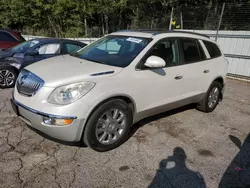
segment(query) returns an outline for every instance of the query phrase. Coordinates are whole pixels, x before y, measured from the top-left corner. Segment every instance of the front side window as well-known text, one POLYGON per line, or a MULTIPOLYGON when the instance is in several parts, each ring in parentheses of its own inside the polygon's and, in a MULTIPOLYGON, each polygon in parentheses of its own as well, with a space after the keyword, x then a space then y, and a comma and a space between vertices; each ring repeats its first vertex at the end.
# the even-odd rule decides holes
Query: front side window
POLYGON ((31 40, 29 41, 28 41, 21 43, 20 44, 16 46, 11 48, 10 50, 15 53, 23 53, 27 51, 29 49, 38 44, 39 44, 39 41, 37 40, 31 40))
POLYGON ((38 51, 39 55, 43 55, 54 54, 59 54, 60 52, 60 44, 56 43, 53 43, 49 44, 41 45, 40 47, 36 48, 36 51, 38 51))
POLYGON ((153 48, 149 56, 157 56, 163 59, 166 63, 166 67, 178 65, 180 61, 179 60, 178 40, 179 39, 164 39, 156 44, 153 48))
POLYGON ((215 58, 221 56, 221 53, 217 45, 211 42, 205 41, 203 41, 203 42, 207 49, 209 53, 211 58, 215 58))
POLYGON ((146 46, 150 41, 150 39, 146 38, 133 37, 125 36, 114 36, 110 35, 103 38, 95 42, 80 50, 76 53, 71 55, 94 62, 113 66, 121 67, 125 67, 129 65, 134 59, 146 46))
POLYGON ((194 39, 182 39, 180 40, 181 46, 183 53, 184 62, 187 63, 191 63, 200 61, 205 59, 205 56, 203 51, 200 50, 202 50, 200 45, 199 44, 198 40, 194 39))

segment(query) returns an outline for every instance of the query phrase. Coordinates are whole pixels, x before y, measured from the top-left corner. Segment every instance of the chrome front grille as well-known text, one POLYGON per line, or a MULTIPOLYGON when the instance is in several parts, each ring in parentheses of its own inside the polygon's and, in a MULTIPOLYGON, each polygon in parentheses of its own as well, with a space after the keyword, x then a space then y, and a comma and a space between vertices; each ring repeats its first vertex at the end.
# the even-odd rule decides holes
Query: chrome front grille
POLYGON ((30 97, 35 95, 44 84, 44 81, 40 78, 34 74, 29 71, 24 69, 24 70, 21 71, 17 79, 17 81, 16 86, 19 93, 26 96, 30 97))

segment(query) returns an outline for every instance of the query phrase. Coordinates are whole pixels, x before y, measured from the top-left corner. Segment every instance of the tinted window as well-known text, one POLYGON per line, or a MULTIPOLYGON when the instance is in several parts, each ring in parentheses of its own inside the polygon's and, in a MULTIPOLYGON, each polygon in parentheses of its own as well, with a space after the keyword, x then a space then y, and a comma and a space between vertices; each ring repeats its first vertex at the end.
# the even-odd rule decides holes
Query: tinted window
POLYGON ((201 48, 199 44, 198 40, 192 39, 181 39, 181 45, 183 52, 184 62, 187 63, 198 62, 196 61, 204 60, 205 58, 204 51, 202 56, 202 53, 200 51, 201 48))
POLYGON ((150 53, 148 57, 153 55, 162 58, 166 63, 166 67, 171 66, 178 65, 180 61, 179 60, 178 42, 178 40, 176 39, 164 39, 156 44, 153 48, 151 53, 150 53))
POLYGON ((82 47, 76 44, 65 43, 67 44, 65 44, 66 48, 66 53, 71 53, 75 51, 77 51, 82 48, 82 47))
POLYGON ((202 42, 205 44, 205 45, 209 53, 211 58, 213 58, 221 56, 221 53, 217 45, 211 42, 205 41, 202 42))
POLYGON ((17 41, 13 36, 8 33, 4 32, 0 32, 0 41, 5 42, 17 42, 17 41))
POLYGON ((53 44, 48 44, 42 45, 39 47, 35 49, 39 52, 39 55, 48 54, 59 54, 60 52, 60 44, 56 43, 51 43, 53 44))
POLYGON ((147 38, 136 37, 122 36, 114 36, 110 35, 100 39, 94 42, 82 49, 76 53, 71 55, 94 62, 113 66, 124 67, 128 66, 133 60, 145 47, 151 40, 147 38))

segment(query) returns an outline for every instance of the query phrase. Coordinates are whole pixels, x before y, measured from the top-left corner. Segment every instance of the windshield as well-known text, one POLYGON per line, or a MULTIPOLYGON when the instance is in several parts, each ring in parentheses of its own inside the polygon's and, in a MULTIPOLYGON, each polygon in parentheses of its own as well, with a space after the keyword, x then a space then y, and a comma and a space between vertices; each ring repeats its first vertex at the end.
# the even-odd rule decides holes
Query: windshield
POLYGON ((37 40, 29 40, 31 41, 27 41, 19 44, 18 45, 11 48, 11 52, 18 53, 22 53, 26 52, 26 51, 34 46, 40 42, 37 40))
POLYGON ((78 51, 74 54, 74 56, 91 61, 99 63, 113 66, 124 67, 128 66, 133 60, 145 47, 150 41, 151 40, 147 38, 143 38, 124 36, 107 36, 97 41, 78 51))

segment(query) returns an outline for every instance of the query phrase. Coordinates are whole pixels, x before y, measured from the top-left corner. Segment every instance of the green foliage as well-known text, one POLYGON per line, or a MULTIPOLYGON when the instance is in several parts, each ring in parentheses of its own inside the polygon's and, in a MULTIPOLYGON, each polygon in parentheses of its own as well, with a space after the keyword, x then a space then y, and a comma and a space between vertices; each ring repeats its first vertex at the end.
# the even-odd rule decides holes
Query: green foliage
MULTIPOLYGON (((216 25, 220 11, 217 4, 224 2, 221 0, 76 0, 0 0, 0 28, 7 28, 19 30, 26 34, 33 34, 60 37, 78 37, 91 36, 98 37, 106 33, 122 29, 133 28, 168 28, 172 6, 175 8, 174 19, 179 23, 180 18, 179 16, 182 11, 184 18, 184 25, 186 29, 192 28, 195 29, 211 28, 216 25)), ((225 14, 229 15, 233 15, 233 11, 241 9, 233 5, 240 2, 242 8, 244 3, 250 2, 250 0, 227 0, 232 3, 225 14)), ((234 21, 230 20, 230 23, 222 25, 228 28, 233 28, 234 21)), ((249 22, 249 13, 246 22, 249 22)), ((248 23, 244 28, 249 28, 248 23)), ((245 7, 244 11, 250 11, 248 10, 245 7)))

